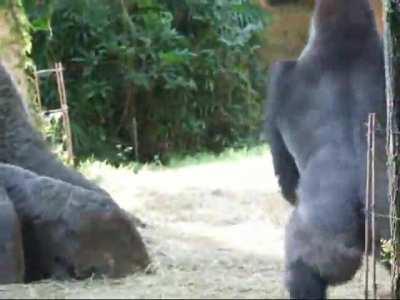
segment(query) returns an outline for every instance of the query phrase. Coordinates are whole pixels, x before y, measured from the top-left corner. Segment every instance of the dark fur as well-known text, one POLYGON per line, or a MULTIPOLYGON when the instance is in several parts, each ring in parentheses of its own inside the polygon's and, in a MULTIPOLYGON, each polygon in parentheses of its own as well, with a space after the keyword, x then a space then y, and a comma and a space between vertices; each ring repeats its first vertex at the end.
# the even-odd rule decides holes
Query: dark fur
POLYGON ((85 278, 95 275, 100 276, 121 277, 140 269, 146 268, 149 263, 149 258, 144 244, 132 221, 132 217, 122 210, 106 192, 73 169, 63 165, 47 148, 44 141, 30 122, 21 97, 18 93, 6 69, 0 65, 0 238, 0 242, 8 246, 3 249, 0 243, 0 283, 5 283, 38 280, 49 278, 85 278))
POLYGON ((76 171, 63 165, 47 148, 42 138, 29 121, 29 119, 21 98, 13 83, 9 74, 4 66, 0 65, 0 157, 0 163, 12 164, 36 173, 39 175, 51 177, 88 189, 106 193, 76 171))
MULTIPOLYGON (((292 298, 322 298, 326 296, 326 287, 331 284, 337 284, 350 280, 360 266, 364 240, 364 198, 367 144, 366 139, 366 124, 368 113, 376 112, 382 130, 386 124, 384 67, 382 45, 375 26, 373 13, 367 0, 317 0, 309 42, 297 61, 278 62, 271 67, 268 93, 266 130, 270 143, 275 171, 285 199, 294 204, 297 198, 296 206, 286 229, 286 283, 292 298)), ((376 181, 377 211, 387 215, 388 207, 386 196, 385 141, 382 133, 377 136, 376 181)), ((379 220, 378 225, 378 239, 388 237, 389 229, 387 220, 379 220)))

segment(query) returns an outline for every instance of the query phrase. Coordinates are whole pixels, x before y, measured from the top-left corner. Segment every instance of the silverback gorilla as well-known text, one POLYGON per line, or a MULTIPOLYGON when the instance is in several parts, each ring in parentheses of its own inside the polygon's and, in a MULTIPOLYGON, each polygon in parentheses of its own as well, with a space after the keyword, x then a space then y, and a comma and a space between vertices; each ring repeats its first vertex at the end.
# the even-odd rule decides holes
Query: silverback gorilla
POLYGON ((65 166, 50 153, 41 137, 32 127, 22 100, 5 68, 0 65, 0 283, 10 283, 37 280, 50 277, 61 278, 84 278, 94 275, 104 275, 112 277, 123 276, 139 268, 148 266, 149 260, 145 246, 130 217, 115 203, 107 193, 75 171, 65 166))
MULTIPOLYGON (((285 248, 286 262, 285 283, 292 298, 325 298, 328 285, 340 284, 351 279, 360 266, 364 245, 364 198, 367 148, 366 135, 366 124, 369 113, 376 112, 382 130, 376 138, 377 149, 376 168, 376 211, 382 214, 388 214, 388 203, 386 195, 385 143, 383 134, 386 122, 385 109, 385 89, 383 51, 376 28, 373 13, 367 0, 317 0, 307 45, 297 60, 278 62, 271 66, 267 102, 266 129, 272 152, 274 167, 283 195, 295 208, 286 227, 285 248)), ((384 219, 377 219, 378 240, 389 237, 389 222, 384 219)))

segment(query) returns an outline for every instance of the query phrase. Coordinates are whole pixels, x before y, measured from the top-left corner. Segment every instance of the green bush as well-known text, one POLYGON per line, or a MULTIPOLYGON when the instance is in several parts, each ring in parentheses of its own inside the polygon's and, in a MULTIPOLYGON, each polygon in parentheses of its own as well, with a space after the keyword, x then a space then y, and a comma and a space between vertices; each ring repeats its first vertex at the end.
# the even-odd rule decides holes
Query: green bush
MULTIPOLYGON (((63 62, 76 154, 81 158, 92 156, 117 163, 128 160, 148 161, 156 158, 167 159, 172 154, 188 154, 200 151, 221 152, 226 146, 233 147, 256 141, 260 122, 260 107, 263 81, 262 68, 258 62, 256 54, 260 41, 257 33, 263 29, 265 15, 249 0, 73 0, 69 1, 57 0, 38 1, 24 0, 23 3, 32 25, 32 58, 38 69, 48 68, 58 61, 63 62), (135 148, 139 157, 135 157, 135 148)), ((53 77, 42 79, 43 102, 46 108, 54 108, 59 104, 53 77)))

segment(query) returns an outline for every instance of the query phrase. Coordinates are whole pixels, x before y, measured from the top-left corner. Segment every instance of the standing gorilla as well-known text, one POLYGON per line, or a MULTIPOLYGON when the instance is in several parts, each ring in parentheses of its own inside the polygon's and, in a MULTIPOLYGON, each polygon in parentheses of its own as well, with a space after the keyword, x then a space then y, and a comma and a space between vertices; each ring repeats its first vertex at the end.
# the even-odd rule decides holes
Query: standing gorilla
MULTIPOLYGON (((327 286, 342 283, 351 279, 360 266, 364 244, 364 199, 367 145, 366 140, 366 123, 369 113, 375 112, 383 130, 386 122, 384 66, 382 45, 376 29, 373 13, 367 0, 317 0, 311 26, 309 41, 297 61, 275 62, 270 71, 266 127, 272 152, 274 167, 284 197, 296 207, 286 228, 285 250, 286 254, 286 284, 292 298, 325 298, 327 286)), ((387 181, 385 165, 385 142, 384 137, 380 132, 376 138, 376 207, 377 213, 388 214, 388 204, 386 197, 387 181)), ((388 237, 390 223, 386 220, 377 220, 377 240, 388 237)))

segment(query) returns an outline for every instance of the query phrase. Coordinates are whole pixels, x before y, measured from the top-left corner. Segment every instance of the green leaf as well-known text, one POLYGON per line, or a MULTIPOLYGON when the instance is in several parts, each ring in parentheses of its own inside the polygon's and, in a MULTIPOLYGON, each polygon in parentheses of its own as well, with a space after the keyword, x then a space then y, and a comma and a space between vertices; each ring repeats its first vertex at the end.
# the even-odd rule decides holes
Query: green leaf
POLYGON ((174 50, 167 52, 160 53, 160 57, 163 62, 167 64, 179 64, 188 63, 190 60, 192 58, 196 55, 187 49, 183 49, 185 50, 174 50))

